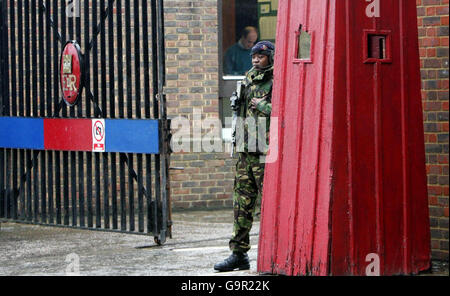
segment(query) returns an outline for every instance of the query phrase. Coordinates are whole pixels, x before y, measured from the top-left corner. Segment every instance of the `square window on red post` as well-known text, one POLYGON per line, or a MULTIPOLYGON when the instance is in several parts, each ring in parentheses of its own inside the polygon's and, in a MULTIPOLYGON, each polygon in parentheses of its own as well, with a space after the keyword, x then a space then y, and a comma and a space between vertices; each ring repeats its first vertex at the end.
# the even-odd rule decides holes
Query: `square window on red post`
POLYGON ((385 31, 365 30, 363 43, 364 49, 364 63, 392 63, 391 46, 391 31, 385 31))
POLYGON ((298 30, 295 31, 295 54, 294 58, 293 63, 297 64, 306 63, 312 63, 313 59, 313 46, 314 36, 312 32, 308 32, 308 30, 301 25, 300 25, 298 30))

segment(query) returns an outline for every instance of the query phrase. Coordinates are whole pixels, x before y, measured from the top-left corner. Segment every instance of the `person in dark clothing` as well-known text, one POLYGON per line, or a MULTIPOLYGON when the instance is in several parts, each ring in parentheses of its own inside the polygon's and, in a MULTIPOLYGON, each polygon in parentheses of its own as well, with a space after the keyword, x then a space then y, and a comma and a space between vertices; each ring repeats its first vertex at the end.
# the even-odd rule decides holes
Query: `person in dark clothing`
POLYGON ((257 29, 248 25, 242 32, 240 40, 226 51, 224 58, 224 75, 245 75, 246 72, 252 68, 251 49, 254 45, 258 37, 257 29))

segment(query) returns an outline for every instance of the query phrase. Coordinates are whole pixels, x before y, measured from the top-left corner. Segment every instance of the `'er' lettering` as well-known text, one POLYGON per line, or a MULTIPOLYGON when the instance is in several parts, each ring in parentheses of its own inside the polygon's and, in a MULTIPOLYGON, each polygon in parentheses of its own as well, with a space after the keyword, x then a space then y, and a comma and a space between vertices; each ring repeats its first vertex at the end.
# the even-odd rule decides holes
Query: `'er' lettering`
POLYGON ((380 17, 380 0, 366 0, 366 2, 371 2, 366 8, 366 16, 370 18, 376 17, 380 17))
POLYGON ((75 75, 71 74, 70 75, 66 75, 64 76, 65 84, 64 91, 77 91, 76 85, 77 79, 77 78, 75 75))

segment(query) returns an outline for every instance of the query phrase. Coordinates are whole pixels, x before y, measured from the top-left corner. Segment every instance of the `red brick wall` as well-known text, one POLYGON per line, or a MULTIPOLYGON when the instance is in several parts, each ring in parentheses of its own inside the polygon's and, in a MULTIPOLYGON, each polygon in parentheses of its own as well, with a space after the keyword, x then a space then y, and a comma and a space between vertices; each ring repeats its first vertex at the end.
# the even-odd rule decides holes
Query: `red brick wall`
POLYGON ((418 11, 419 41, 421 61, 422 87, 422 93, 424 116, 425 140, 428 180, 429 202, 432 242, 432 258, 437 259, 448 260, 449 216, 449 140, 448 136, 449 128, 449 84, 448 80, 449 74, 448 56, 449 52, 449 0, 417 0, 418 11))
MULTIPOLYGON (((193 113, 201 113, 202 118, 219 118, 219 56, 218 5, 217 0, 198 0, 194 1, 178 0, 167 0, 165 4, 165 21, 167 56, 167 85, 166 89, 168 108, 168 115, 173 118, 180 116, 190 119, 192 124, 193 113)), ((174 209, 231 207, 231 195, 234 176, 233 172, 235 160, 231 159, 227 153, 204 153, 194 152, 194 144, 190 143, 190 152, 182 153, 174 153, 171 158, 171 167, 184 167, 184 170, 171 171, 171 196, 174 209)), ((191 135, 194 135, 193 126, 191 126, 191 135)), ((179 130, 175 126, 174 131, 179 130)), ((198 143, 198 138, 194 140, 198 143)))

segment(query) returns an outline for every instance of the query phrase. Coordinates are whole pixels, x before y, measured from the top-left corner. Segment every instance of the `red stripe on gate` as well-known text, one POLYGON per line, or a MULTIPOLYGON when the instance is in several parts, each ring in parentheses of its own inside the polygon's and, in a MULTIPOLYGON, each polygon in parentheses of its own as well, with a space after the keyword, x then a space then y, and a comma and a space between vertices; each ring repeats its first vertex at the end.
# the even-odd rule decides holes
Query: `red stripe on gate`
POLYGON ((44 146, 46 150, 78 151, 92 151, 92 119, 44 119, 44 146))

